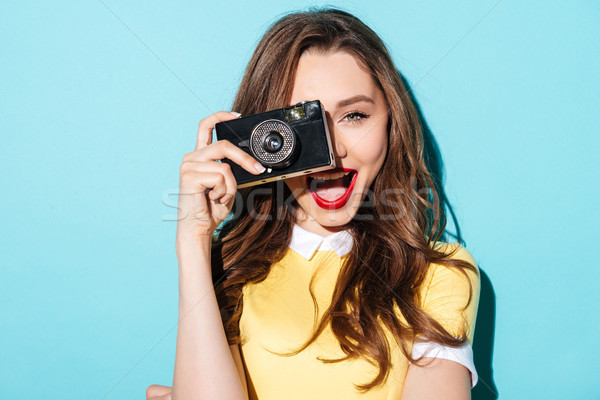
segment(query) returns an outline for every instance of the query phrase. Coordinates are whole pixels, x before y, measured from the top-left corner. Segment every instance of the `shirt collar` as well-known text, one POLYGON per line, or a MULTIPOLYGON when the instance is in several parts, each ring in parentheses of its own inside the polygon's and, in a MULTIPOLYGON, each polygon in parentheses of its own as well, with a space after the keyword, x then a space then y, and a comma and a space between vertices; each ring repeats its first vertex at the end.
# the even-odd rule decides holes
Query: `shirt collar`
POLYGON ((317 250, 326 251, 335 251, 340 258, 349 253, 352 247, 353 241, 352 237, 347 230, 342 231, 331 234, 325 237, 306 230, 295 224, 293 229, 291 242, 289 247, 309 261, 314 255, 317 250))

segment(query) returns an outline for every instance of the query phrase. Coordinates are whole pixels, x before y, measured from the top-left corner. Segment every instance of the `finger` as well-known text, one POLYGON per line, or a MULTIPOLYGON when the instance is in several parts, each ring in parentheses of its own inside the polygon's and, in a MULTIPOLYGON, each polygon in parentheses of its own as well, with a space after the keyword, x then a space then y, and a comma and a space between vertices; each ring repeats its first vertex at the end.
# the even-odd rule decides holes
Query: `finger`
POLYGON ((227 194, 227 188, 224 176, 220 173, 206 172, 204 171, 200 172, 192 170, 190 171, 185 171, 182 175, 182 186, 180 195, 197 195, 203 198, 208 194, 209 199, 215 201, 227 194))
POLYGON ((239 165, 247 171, 253 174, 259 174, 265 172, 265 167, 247 153, 227 140, 221 140, 202 149, 202 151, 195 152, 186 159, 184 156, 184 160, 191 160, 203 162, 221 160, 227 158, 239 165))
POLYGON ((165 394, 165 395, 153 397, 148 399, 149 400, 170 400, 172 399, 171 394, 165 394))
POLYGON ((219 111, 200 121, 198 128, 197 139, 195 150, 199 150, 203 148, 212 143, 212 133, 214 129, 215 124, 219 122, 223 122, 234 119, 238 118, 241 114, 233 112, 219 111))
POLYGON ((224 186, 220 185, 215 185, 209 193, 209 198, 212 200, 220 199, 225 196, 228 198, 224 201, 234 196, 237 190, 237 183, 228 163, 204 162, 192 161, 188 161, 182 164, 181 170, 182 174, 191 171, 202 172, 222 175, 224 180, 224 186))
POLYGON ((155 384, 151 385, 147 388, 146 395, 147 399, 154 398, 154 397, 166 395, 171 393, 172 389, 172 387, 155 384))

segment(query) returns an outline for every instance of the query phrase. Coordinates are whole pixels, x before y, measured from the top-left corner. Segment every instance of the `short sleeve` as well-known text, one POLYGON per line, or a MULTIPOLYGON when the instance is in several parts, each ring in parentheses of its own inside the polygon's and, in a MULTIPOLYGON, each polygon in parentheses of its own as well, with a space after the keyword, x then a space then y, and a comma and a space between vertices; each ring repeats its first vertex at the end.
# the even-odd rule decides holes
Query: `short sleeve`
POLYGON ((422 308, 451 334, 456 337, 466 335, 467 342, 463 346, 456 348, 445 346, 431 342, 414 343, 412 355, 415 359, 421 356, 448 359, 462 364, 471 372, 472 386, 476 384, 478 378, 473 361, 472 345, 479 299, 480 286, 479 271, 476 263, 470 252, 458 243, 452 244, 442 244, 437 248, 451 255, 451 259, 459 259, 467 262, 473 266, 476 271, 464 270, 466 276, 458 269, 437 264, 431 265, 421 290, 422 308))
POLYGON ((479 299, 480 284, 478 267, 470 252, 458 243, 452 244, 443 244, 438 248, 447 253, 452 254, 451 258, 466 261, 474 267, 475 271, 465 269, 466 275, 458 269, 437 264, 432 264, 428 272, 421 291, 422 304, 424 311, 439 322, 448 332, 457 337, 466 334, 468 343, 472 345, 479 299))

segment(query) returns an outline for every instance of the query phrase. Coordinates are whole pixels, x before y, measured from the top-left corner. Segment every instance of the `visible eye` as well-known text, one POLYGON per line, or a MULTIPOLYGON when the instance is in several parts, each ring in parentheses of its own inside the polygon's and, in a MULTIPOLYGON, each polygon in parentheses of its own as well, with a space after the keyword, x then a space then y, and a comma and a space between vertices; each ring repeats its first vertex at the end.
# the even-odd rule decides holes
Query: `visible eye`
POLYGON ((362 122, 371 116, 369 115, 359 111, 354 111, 347 113, 342 119, 352 124, 356 124, 362 122))

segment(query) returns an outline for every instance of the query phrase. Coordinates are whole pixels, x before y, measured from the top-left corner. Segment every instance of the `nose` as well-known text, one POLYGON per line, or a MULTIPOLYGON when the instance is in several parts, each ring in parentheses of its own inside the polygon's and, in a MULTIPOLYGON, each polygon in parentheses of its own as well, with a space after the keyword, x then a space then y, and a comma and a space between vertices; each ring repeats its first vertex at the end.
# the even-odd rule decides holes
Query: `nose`
POLYGON ((347 153, 347 149, 344 143, 344 141, 341 133, 337 131, 330 115, 328 112, 326 112, 327 122, 333 149, 335 158, 340 159, 346 157, 347 153))
POLYGON ((335 157, 340 159, 346 157, 347 153, 347 149, 343 142, 343 139, 338 134, 337 136, 334 132, 332 140, 333 141, 332 145, 334 148, 334 153, 335 157))

